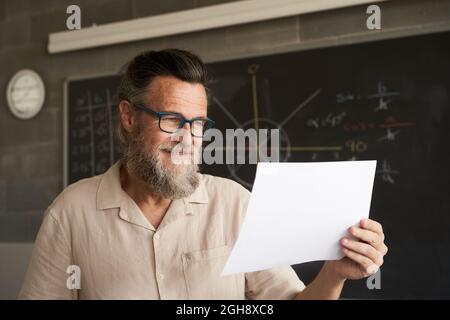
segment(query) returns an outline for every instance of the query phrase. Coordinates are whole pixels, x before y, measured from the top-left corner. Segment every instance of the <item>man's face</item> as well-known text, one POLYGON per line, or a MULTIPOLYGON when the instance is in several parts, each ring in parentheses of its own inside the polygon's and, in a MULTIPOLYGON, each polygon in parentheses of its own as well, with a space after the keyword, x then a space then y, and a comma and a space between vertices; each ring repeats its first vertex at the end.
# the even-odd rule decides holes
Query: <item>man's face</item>
MULTIPOLYGON (((194 159, 200 150, 202 138, 192 137, 188 123, 175 135, 160 130, 157 117, 144 112, 140 112, 135 115, 135 122, 130 143, 128 149, 124 151, 126 164, 129 170, 145 182, 157 193, 167 198, 179 198, 187 196, 194 191, 198 184, 198 179, 197 175, 198 167, 194 159), (184 151, 174 161, 172 149, 181 142, 184 151)), ((145 105, 155 111, 162 112, 175 112, 181 114, 188 119, 196 117, 207 118, 207 98, 204 86, 200 84, 191 84, 172 77, 157 77, 153 81, 142 100, 145 105)))
MULTIPOLYGON (((193 162, 194 153, 199 151, 202 142, 202 138, 194 137, 190 134, 190 127, 187 122, 177 134, 173 135, 160 130, 158 126, 158 121, 155 117, 145 113, 141 113, 139 123, 144 139, 143 151, 147 153, 155 153, 162 161, 166 169, 175 172, 186 170, 186 166, 193 162), (172 158, 176 154, 171 151, 180 142, 183 147, 183 152, 177 156, 177 160, 172 158), (178 164, 173 164, 173 159, 178 164)), ((207 96, 204 86, 200 84, 193 84, 179 80, 173 77, 156 77, 152 83, 150 89, 144 99, 144 103, 155 111, 164 112, 174 112, 182 114, 185 118, 190 119, 196 117, 207 118, 207 96)))

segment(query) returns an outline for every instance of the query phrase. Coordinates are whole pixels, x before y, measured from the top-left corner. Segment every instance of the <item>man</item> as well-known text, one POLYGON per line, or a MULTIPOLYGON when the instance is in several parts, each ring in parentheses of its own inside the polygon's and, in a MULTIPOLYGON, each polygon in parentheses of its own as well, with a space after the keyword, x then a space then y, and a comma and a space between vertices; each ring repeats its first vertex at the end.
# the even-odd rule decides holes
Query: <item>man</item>
MULTIPOLYGON (((373 220, 362 220, 360 226, 349 229, 353 239, 342 239, 342 246, 346 257, 338 261, 328 261, 313 282, 305 287, 290 266, 243 274, 220 277, 220 273, 235 241, 248 203, 250 192, 231 180, 200 174, 194 161, 173 162, 172 153, 174 146, 181 142, 183 149, 177 156, 191 161, 200 147, 204 132, 213 123, 207 118, 206 67, 198 57, 186 51, 171 49, 142 53, 130 62, 119 88, 119 104, 120 120, 118 134, 123 147, 123 159, 110 168, 105 174, 80 181, 66 188, 49 207, 36 240, 35 247, 20 297, 44 299, 190 299, 338 299, 346 279, 359 279, 375 273, 382 264, 387 250, 381 225, 373 220), (176 132, 183 132, 177 139, 173 139, 176 132)), ((271 230, 260 230, 269 236, 271 230)))

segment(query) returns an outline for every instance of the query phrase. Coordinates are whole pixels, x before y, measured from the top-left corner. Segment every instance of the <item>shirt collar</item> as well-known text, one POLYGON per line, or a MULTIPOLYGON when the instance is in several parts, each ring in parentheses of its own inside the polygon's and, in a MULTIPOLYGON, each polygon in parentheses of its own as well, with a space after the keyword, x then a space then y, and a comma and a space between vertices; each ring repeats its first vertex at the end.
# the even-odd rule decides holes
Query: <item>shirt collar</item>
POLYGON ((209 203, 209 199, 208 194, 202 174, 198 174, 199 176, 199 185, 193 193, 189 196, 185 198, 185 201, 189 203, 205 203, 203 204, 209 203))
POLYGON ((120 183, 120 173, 121 161, 118 161, 112 166, 102 175, 97 192, 97 209, 102 210, 120 207, 121 202, 123 195, 123 190, 120 183))
MULTIPOLYGON (((97 209, 102 210, 120 207, 123 199, 123 190, 120 183, 120 169, 122 164, 119 160, 105 172, 101 178, 97 192, 97 209)), ((191 195, 181 200, 185 203, 209 203, 209 197, 204 182, 203 175, 199 174, 200 181, 199 185, 191 195)))

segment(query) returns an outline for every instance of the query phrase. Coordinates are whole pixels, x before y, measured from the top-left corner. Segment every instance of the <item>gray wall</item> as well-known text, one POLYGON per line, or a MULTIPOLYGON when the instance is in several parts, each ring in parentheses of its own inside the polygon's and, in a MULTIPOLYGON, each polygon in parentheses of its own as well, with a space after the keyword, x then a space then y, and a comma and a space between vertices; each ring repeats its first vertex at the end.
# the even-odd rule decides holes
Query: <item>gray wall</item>
POLYGON ((120 67, 137 53, 144 50, 177 47, 194 51, 202 56, 207 62, 286 51, 306 49, 446 30, 450 30, 450 0, 431 0, 391 1, 380 5, 382 9, 382 31, 368 31, 365 25, 365 7, 355 7, 224 28, 113 46, 53 55, 49 55, 46 50, 49 33, 65 30, 66 6, 77 3, 81 8, 83 26, 113 22, 225 2, 220 0, 178 0, 174 1, 118 0, 74 1, 70 0, 0 0, 0 243, 0 262, 5 267, 0 268, 0 298, 14 298, 18 291, 30 250, 45 209, 62 189, 62 125, 63 83, 66 78, 117 72, 120 67), (7 109, 5 93, 7 82, 14 73, 23 68, 32 68, 42 75, 46 88, 46 102, 41 112, 33 119, 24 121, 16 119, 7 109), (12 242, 24 242, 22 246, 12 242))
POLYGON ((0 266, 0 299, 14 299, 17 297, 24 275, 26 271, 33 247, 33 243, 9 243, 4 242, 0 244, 0 257, 1 261, 0 266))

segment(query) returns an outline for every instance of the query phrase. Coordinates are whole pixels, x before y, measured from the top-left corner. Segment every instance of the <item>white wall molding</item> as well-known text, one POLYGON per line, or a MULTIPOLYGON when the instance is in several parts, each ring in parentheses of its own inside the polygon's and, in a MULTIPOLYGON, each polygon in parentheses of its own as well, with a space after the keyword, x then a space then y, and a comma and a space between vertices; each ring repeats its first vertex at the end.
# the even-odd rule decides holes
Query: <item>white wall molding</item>
POLYGON ((359 5, 370 4, 388 0, 245 0, 217 5, 153 16, 85 28, 78 30, 58 32, 49 35, 48 52, 56 53, 98 47, 178 34, 204 30, 241 24, 298 15, 359 5))

